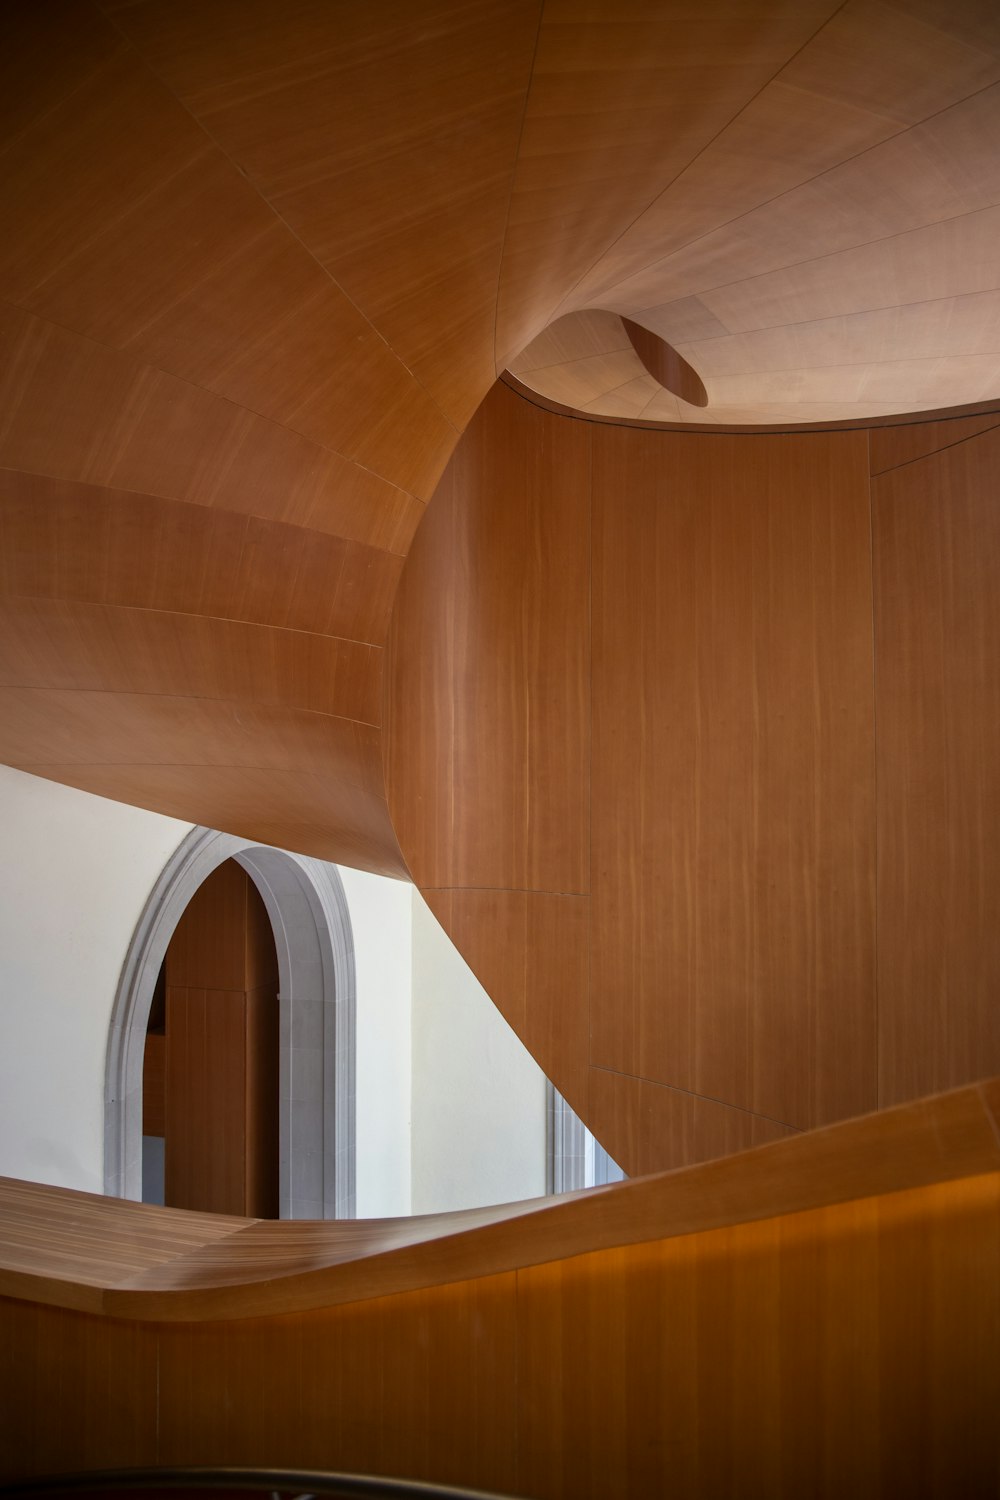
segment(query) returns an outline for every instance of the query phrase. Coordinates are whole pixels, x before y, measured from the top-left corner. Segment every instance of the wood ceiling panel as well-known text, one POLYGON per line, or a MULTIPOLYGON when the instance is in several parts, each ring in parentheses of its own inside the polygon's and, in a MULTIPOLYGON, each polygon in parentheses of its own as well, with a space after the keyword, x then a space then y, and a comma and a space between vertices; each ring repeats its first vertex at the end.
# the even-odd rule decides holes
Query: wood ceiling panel
POLYGON ((219 507, 295 524, 405 554, 424 508, 416 498, 341 456, 210 393, 5 304, 0 310, 0 462, 7 467, 219 507))
MULTIPOLYGON (((829 175, 846 163, 850 179, 858 188, 871 168, 873 148, 974 95, 1000 79, 1000 29, 995 8, 990 3, 956 6, 933 0, 923 5, 852 4, 840 7, 803 47, 626 231, 574 293, 580 301, 602 300, 616 288, 616 305, 637 310, 662 299, 630 285, 645 274, 652 289, 662 258, 692 243, 691 260, 711 263, 714 230, 721 245, 728 236, 752 258, 788 248, 781 235, 744 234, 739 221, 775 200, 793 200, 793 190, 818 178, 814 193, 829 191, 829 175)), ((916 186, 896 180, 880 204, 873 203, 871 192, 860 191, 853 212, 900 213, 902 193, 916 186)), ((849 191, 838 195, 837 209, 822 218, 822 238, 826 246, 847 227, 849 191)), ((942 186, 935 170, 930 179, 942 186)))
POLYGON ((553 0, 544 9, 510 208, 498 310, 498 358, 503 365, 539 332, 580 279, 628 226, 775 74, 833 12, 829 1, 718 11, 708 16, 701 7, 676 2, 654 9, 638 3, 607 8, 553 0))
MULTIPOLYGON (((38 765, 26 762, 18 767, 89 792, 270 845, 395 878, 408 878, 383 796, 363 792, 336 777, 332 762, 317 773, 269 766, 265 768, 185 762, 174 763, 109 761, 106 756, 94 764, 48 762, 38 765)), ((183 713, 184 703, 172 700, 183 713)), ((168 741, 164 754, 172 754, 168 741)))
POLYGON ((133 493, 0 470, 0 541, 4 591, 10 594, 205 615, 375 644, 383 644, 403 560, 393 554, 283 523, 133 493))
MULTIPOLYGON (((766 201, 735 221, 652 263, 630 280, 615 283, 612 306, 653 307, 675 297, 704 296, 709 289, 724 288, 858 248, 988 209, 1000 201, 1000 176, 996 148, 1000 132, 1000 85, 995 85, 770 202, 766 201)), ((732 332, 748 325, 717 296, 705 302, 732 332)), ((848 300, 853 292, 849 276, 836 276, 830 293, 848 300)), ((939 276, 949 268, 935 259, 917 262, 926 277, 939 276)), ((847 310, 873 305, 856 298, 847 310)), ((918 300, 901 296, 894 301, 918 300)))
POLYGON ((493 332, 495 295, 510 187, 540 11, 538 0, 423 6, 421 26, 414 28, 412 6, 395 4, 349 10, 297 5, 292 20, 262 2, 233 8, 147 3, 119 13, 119 22, 146 58, 337 281, 457 424, 465 424, 494 375, 493 332), (237 19, 241 38, 234 47, 230 29, 237 19))
POLYGON ((1000 515, 996 495, 1000 434, 995 429, 873 479, 876 619, 878 651, 877 697, 879 806, 879 1079, 881 1103, 988 1071, 1000 1054, 1000 926, 996 919, 995 894, 1000 877, 996 831, 1000 823, 1000 658, 996 649, 1000 634, 1000 515))
POLYGON ((75 0, 46 0, 46 5, 14 6, 5 20, 5 44, 0 60, 0 139, 11 142, 34 121, 59 104, 82 83, 86 83, 124 47, 119 33, 108 27, 95 8, 75 0), (52 45, 54 34, 63 42, 58 49, 52 45))
POLYGON ((220 698, 307 709, 378 726, 381 710, 381 649, 363 643, 197 615, 8 595, 0 604, 0 681, 3 685, 220 698))
MULTIPOLYGON (((862 438, 781 440, 712 438, 647 462, 649 437, 558 419, 499 391, 449 468, 396 595, 402 561, 464 422, 490 387, 497 324, 502 359, 542 333, 516 363, 524 379, 591 410, 668 423, 696 416, 625 360, 618 308, 682 349, 708 388, 705 424, 838 420, 996 397, 1000 383, 995 249, 1000 199, 1000 22, 987 0, 724 5, 472 0, 329 7, 325 0, 88 4, 56 0, 11 22, 0 177, 14 233, 0 247, 0 495, 5 525, 5 754, 56 779, 282 845, 402 875, 381 772, 414 876, 441 891, 479 962, 521 970, 504 1002, 575 1099, 610 1090, 607 1116, 632 1152, 725 1150, 780 1121, 806 1125, 872 1102, 871 558, 862 438), (395 594, 387 747, 380 740, 382 643, 395 594), (591 808, 591 714, 599 791, 591 808)), ((988 481, 960 447, 930 459, 972 492, 907 508, 887 476, 881 554, 889 763, 902 767, 880 816, 907 880, 939 860, 974 907, 989 871, 979 826, 989 827, 991 698, 988 481), (931 832, 914 786, 963 778, 931 832), (923 575, 942 626, 935 644, 907 619, 923 575), (946 566, 970 581, 971 600, 951 598, 946 566)), ((921 991, 911 1059, 891 1004, 882 1019, 885 1087, 912 1087, 944 1033, 944 1077, 965 1077, 992 1045, 983 976, 951 952, 979 918, 957 914, 928 973, 969 991, 952 1012, 921 991)), ((940 440, 908 433, 872 444, 899 465, 940 440)), ((898 938, 920 893, 880 884, 898 938)))
POLYGON ((0 255, 0 284, 8 298, 79 332, 94 335, 336 449, 413 492, 430 495, 454 441, 455 431, 381 336, 251 185, 129 49, 122 49, 103 70, 30 126, 0 159, 0 185, 21 226, 0 255), (56 183, 78 183, 77 192, 53 191, 56 183), (392 407, 397 421, 386 426, 383 412, 392 407))
POLYGON ((375 728, 349 720, 303 710, 237 701, 141 693, 132 694, 46 688, 0 687, 4 711, 2 742, 4 761, 43 773, 45 765, 60 764, 65 772, 74 763, 87 770, 103 762, 108 766, 184 766, 303 772, 319 776, 325 772, 343 786, 347 795, 383 796, 379 734, 375 728))

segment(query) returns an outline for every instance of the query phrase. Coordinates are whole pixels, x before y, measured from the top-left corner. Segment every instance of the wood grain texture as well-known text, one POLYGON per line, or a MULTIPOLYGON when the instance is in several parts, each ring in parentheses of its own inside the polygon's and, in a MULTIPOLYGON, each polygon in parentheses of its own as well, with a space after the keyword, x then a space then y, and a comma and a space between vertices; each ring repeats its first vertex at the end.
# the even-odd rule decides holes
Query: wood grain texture
POLYGON ((865 443, 854 436, 678 438, 601 427, 594 435, 592 1063, 675 1087, 800 1128, 871 1108, 874 1098, 874 767, 869 523, 865 443))
POLYGON ((871 471, 874 476, 963 442, 979 433, 1000 425, 1000 413, 993 411, 980 415, 875 429, 870 432, 871 471))
POLYGON ((550 321, 557 306, 613 246, 622 233, 823 24, 835 8, 827 0, 773 9, 766 15, 755 6, 708 18, 697 6, 680 3, 652 11, 642 6, 599 7, 548 3, 543 13, 513 188, 498 303, 498 357, 504 364, 550 321), (713 60, 725 57, 729 66, 713 67, 713 60))
POLYGON ((262 900, 244 869, 229 859, 212 872, 195 893, 181 917, 166 951, 165 1164, 165 1201, 173 1207, 221 1214, 278 1217, 278 1035, 277 964, 269 920, 262 900))
POLYGON ((899 1493, 988 1493, 998 1458, 995 1406, 1000 1389, 1000 1141, 989 1109, 994 1088, 975 1088, 795 1138, 734 1159, 548 1202, 389 1223, 249 1225, 13 1182, 0 1183, 1 1450, 4 1475, 111 1462, 302 1464, 490 1486, 537 1497, 662 1492, 681 1477, 699 1493, 899 1493), (38 1254, 51 1272, 85 1226, 102 1227, 89 1252, 122 1286, 131 1273, 115 1254, 155 1267, 155 1250, 220 1253, 255 1279, 200 1315, 188 1287, 179 1319, 155 1293, 108 1292, 103 1315, 45 1303, 38 1254), (281 1302, 280 1242, 327 1261, 324 1286, 311 1303, 281 1302), (60 1408, 76 1384, 88 1397, 68 1422, 60 1408), (355 1241, 346 1262, 329 1265, 338 1238, 355 1241), (30 1247, 37 1264, 18 1277, 30 1247))
POLYGON ((684 1236, 730 1225, 1000 1170, 1000 1084, 991 1081, 812 1132, 796 1133, 738 1154, 603 1189, 443 1214, 387 1220, 270 1222, 153 1207, 4 1179, 1 1186, 0 1294, 147 1321, 199 1322, 304 1311, 546 1263, 594 1250, 684 1236))
POLYGON ((875 1107, 876 1066, 873 658, 868 452, 864 434, 719 437, 674 435, 571 422, 497 390, 465 435, 408 560, 395 608, 387 668, 387 778, 392 816, 412 875, 508 1020, 592 1126, 614 1130, 618 1158, 628 1171, 672 1166, 875 1107), (548 468, 543 546, 525 523, 526 478, 582 428, 577 460, 548 468), (550 926, 578 898, 579 961, 550 926), (556 955, 564 973, 560 998, 547 982, 556 955), (594 1070, 622 1076, 616 1089, 594 1083, 594 1070), (561 557, 546 537, 559 524, 565 537, 561 557), (545 1044, 559 1014, 559 1047, 545 1044), (578 868, 584 838, 589 875, 578 868), (540 759, 547 781, 531 783, 540 759))
POLYGON ((142 1134, 161 1137, 165 1134, 165 1063, 166 1043, 165 1034, 148 1032, 146 1038, 143 1057, 142 1096, 142 1134))
POLYGON ((413 547, 413 566, 405 571, 397 599, 386 704, 394 728, 386 743, 386 780, 393 818, 412 875, 421 888, 475 887, 581 894, 588 889, 589 659, 589 430, 578 424, 555 424, 498 385, 477 416, 475 440, 459 448, 413 547))
POLYGON ((877 694, 879 805, 879 1088, 882 1103, 990 1071, 1000 1054, 1000 927, 996 919, 1000 801, 997 747, 1000 742, 1000 593, 1000 513, 995 496, 1000 434, 994 429, 882 475, 873 482, 878 675, 877 694))
MULTIPOLYGON (((620 316, 636 318, 690 361, 706 384, 706 423, 843 420, 995 398, 1000 385, 995 247, 1000 191, 1000 24, 987 0, 726 7, 571 5, 566 0, 330 6, 49 0, 12 18, 2 68, 0 188, 14 231, 0 245, 0 756, 12 764, 137 805, 448 891, 476 964, 487 967, 512 922, 511 993, 500 998, 578 1099, 621 1077, 614 1094, 644 1100, 618 1128, 643 1152, 644 1118, 697 1094, 699 1124, 664 1125, 665 1158, 743 1136, 710 1120, 806 1125, 873 1102, 872 967, 872 826, 922 845, 879 884, 897 934, 923 900, 892 885, 946 848, 967 902, 986 902, 990 806, 992 583, 970 560, 973 511, 960 499, 941 550, 978 591, 956 632, 975 654, 884 624, 906 688, 893 734, 914 736, 926 713, 969 715, 962 693, 986 694, 980 727, 924 756, 969 786, 936 802, 872 808, 861 634, 865 595, 858 454, 839 468, 830 439, 782 438, 770 449, 679 446, 654 474, 644 442, 520 409, 508 391, 487 397, 495 371, 511 360, 584 408, 669 425, 683 415, 628 349, 620 316), (469 924, 476 892, 495 892, 495 929, 469 924), (452 457, 460 430, 487 396, 471 440, 452 457), (571 978, 559 999, 548 944, 571 978)), ((947 1065, 911 1058, 908 1077, 958 1081, 993 1057, 988 936, 980 968, 958 955, 959 933, 977 944, 989 910, 927 928, 935 984, 947 984, 947 1065)), ((897 475, 942 438, 911 426, 872 439, 873 464, 897 475)), ((894 1001, 881 1019, 885 1047, 900 1025, 894 1001)), ((905 763, 907 797, 925 772, 905 763)))
POLYGON ((507 208, 540 13, 539 0, 469 5, 423 4, 416 26, 413 8, 397 1, 359 10, 298 6, 293 25, 264 1, 234 8, 148 3, 118 13, 125 34, 351 299, 456 424, 464 425, 494 376, 493 316, 507 208))

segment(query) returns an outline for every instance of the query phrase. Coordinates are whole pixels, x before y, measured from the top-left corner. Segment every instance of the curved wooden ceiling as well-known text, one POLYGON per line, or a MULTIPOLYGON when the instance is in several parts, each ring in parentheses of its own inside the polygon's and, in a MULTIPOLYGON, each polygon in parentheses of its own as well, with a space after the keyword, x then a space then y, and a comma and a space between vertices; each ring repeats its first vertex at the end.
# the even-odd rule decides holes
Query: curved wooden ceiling
MULTIPOLYGON (((244 836, 393 875, 411 872, 415 846, 396 818, 421 815, 419 786, 389 808, 383 764, 389 622, 412 539, 466 426, 504 368, 565 406, 673 423, 849 422, 1000 397, 1000 284, 995 244, 1000 201, 1000 18, 993 1, 755 0, 728 8, 588 0, 379 0, 363 7, 318 0, 45 0, 14 8, 0 61, 5 232, 0 248, 0 758, 28 771, 244 836), (663 392, 630 344, 623 316, 666 340, 704 383, 706 406, 663 392)), ((582 896, 589 873, 586 829, 548 827, 541 845, 519 843, 520 791, 485 780, 476 797, 497 798, 496 837, 512 890, 582 896)), ((522 617, 505 721, 535 735, 555 701, 522 617)), ((528 531, 505 609, 531 597, 522 568, 582 542, 582 534, 528 531)), ((445 734, 456 685, 473 701, 479 688, 460 640, 438 657, 454 674, 433 705, 445 734)), ((562 456, 584 474, 586 437, 562 432, 523 479, 549 487, 562 456)), ((430 599, 411 640, 393 639, 393 673, 440 645, 430 599)), ((819 575, 815 542, 797 534, 786 556, 775 538, 773 567, 792 603, 800 546, 819 575)), ((588 682, 573 635, 579 598, 564 615, 560 685, 588 682)), ((585 752, 555 715, 549 749, 576 778, 585 752)), ((836 577, 813 645, 822 663, 845 595, 836 577)), ((778 1124, 815 1123, 848 1107, 803 1097, 778 1124)), ((857 534, 870 472, 846 436, 857 534)), ((870 902, 847 948, 871 972, 870 902)), ((566 1039, 551 1016, 538 1052, 565 1056, 566 1039)), ((606 479, 653 472, 637 447, 606 479)), ((745 1077, 729 1101, 772 1086, 745 1077)), ((571 933, 550 955, 580 959, 571 933)), ((978 1020, 960 1046, 980 1052, 978 1020)), ((867 893, 867 863, 849 889, 867 893)), ((470 550, 456 532, 453 565, 470 550)))

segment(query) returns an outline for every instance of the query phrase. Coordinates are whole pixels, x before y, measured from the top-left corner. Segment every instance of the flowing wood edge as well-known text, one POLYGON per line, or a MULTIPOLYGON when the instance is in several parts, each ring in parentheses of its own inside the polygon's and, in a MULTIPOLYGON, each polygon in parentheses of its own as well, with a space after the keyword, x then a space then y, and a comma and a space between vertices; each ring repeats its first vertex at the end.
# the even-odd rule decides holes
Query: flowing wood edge
POLYGON ((1000 413, 1000 403, 994 398, 983 402, 906 412, 827 421, 800 421, 769 424, 674 422, 627 417, 586 411, 557 402, 528 386, 509 368, 498 377, 502 383, 531 404, 555 414, 586 422, 656 431, 689 433, 709 436, 722 435, 764 435, 835 431, 853 431, 899 427, 1000 413))
POLYGON ((154 1207, 0 1178, 0 1295, 120 1318, 178 1322, 249 1318, 310 1310, 487 1276, 621 1246, 656 1241, 835 1204, 1000 1171, 1000 1083, 998 1078, 696 1166, 556 1198, 409 1219, 326 1222, 241 1220, 154 1207))

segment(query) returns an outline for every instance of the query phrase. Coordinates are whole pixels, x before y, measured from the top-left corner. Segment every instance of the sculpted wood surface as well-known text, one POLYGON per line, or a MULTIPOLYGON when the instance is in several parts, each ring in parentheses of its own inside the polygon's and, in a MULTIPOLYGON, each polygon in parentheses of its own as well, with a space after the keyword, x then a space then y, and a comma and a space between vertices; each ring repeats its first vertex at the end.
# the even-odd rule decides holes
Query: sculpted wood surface
POLYGON ((507 362, 577 406, 668 423, 852 419, 997 396, 1000 26, 994 4, 796 2, 706 17, 697 7, 542 3, 345 7, 48 0, 13 17, 3 59, 1 180, 10 231, 0 246, 0 757, 60 781, 275 844, 419 881, 540 1057, 632 1165, 677 1163, 870 1106, 878 1073, 886 1100, 995 1066, 990 938, 993 573, 986 471, 970 427, 875 435, 876 613, 887 653, 874 672, 886 743, 873 728, 861 438, 728 439, 736 458, 682 439, 675 467, 648 467, 644 437, 557 419, 497 394, 448 468, 460 432, 507 362), (628 345, 621 314, 668 341, 701 375, 710 403, 696 411, 659 389, 628 345), (940 462, 961 487, 933 557, 923 511, 896 498, 906 473, 940 462), (933 948, 904 1043, 901 935, 926 910, 920 943, 933 948), (874 1044, 873 946, 884 901, 888 924, 877 975, 889 994, 874 1044), (932 911, 925 889, 936 860, 965 904, 932 911))
POLYGON ((540 410, 498 386, 465 436, 413 548, 396 601, 387 678, 387 782, 393 821, 412 875, 498 1006, 628 1171, 676 1166, 876 1106, 874 673, 867 442, 864 434, 690 437, 576 422, 540 410), (553 1009, 542 993, 559 994, 559 1046, 546 1045, 553 1009), (563 984, 545 989, 555 966, 563 984))
POLYGON ((994 1083, 800 1137, 733 1160, 553 1200, 422 1219, 329 1224, 265 1224, 164 1210, 10 1181, 0 1183, 1 1448, 5 1475, 105 1463, 306 1464, 476 1484, 539 1497, 660 1492, 680 1476, 703 1493, 732 1493, 735 1473, 750 1491, 896 1494, 901 1478, 920 1493, 986 1492, 997 1460, 1000 1222, 1000 1096, 994 1083), (77 1383, 88 1394, 61 1410, 77 1383))

